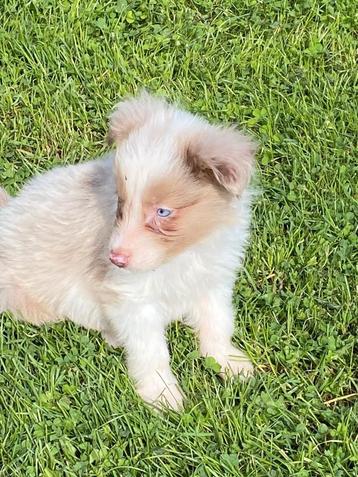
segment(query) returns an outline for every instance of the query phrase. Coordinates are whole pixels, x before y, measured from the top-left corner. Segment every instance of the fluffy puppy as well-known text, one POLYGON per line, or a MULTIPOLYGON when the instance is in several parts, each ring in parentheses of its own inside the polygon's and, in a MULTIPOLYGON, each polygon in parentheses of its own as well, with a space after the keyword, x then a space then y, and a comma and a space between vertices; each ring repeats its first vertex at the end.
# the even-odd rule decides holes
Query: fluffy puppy
POLYGON ((120 102, 110 117, 109 139, 117 148, 102 159, 56 169, 33 178, 16 197, 8 197, 3 190, 0 195, 0 311, 9 310, 20 318, 35 324, 40 324, 67 318, 85 327, 100 331, 110 345, 125 347, 129 372, 134 379, 139 393, 145 401, 178 409, 182 406, 183 395, 170 368, 165 329, 171 321, 181 318, 198 333, 201 354, 213 356, 222 368, 222 373, 250 375, 253 369, 246 355, 230 343, 235 324, 231 300, 236 271, 241 261, 248 234, 250 213, 250 192, 248 185, 253 166, 254 146, 252 141, 232 127, 215 126, 144 92, 141 96, 120 102))

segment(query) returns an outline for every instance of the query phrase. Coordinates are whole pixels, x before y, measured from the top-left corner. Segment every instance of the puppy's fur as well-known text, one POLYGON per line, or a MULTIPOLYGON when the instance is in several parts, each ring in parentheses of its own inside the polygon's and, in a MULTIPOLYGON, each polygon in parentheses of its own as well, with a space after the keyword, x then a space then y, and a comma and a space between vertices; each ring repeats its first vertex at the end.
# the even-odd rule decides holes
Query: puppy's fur
POLYGON ((183 396, 169 365, 169 355, 165 337, 165 327, 172 321, 181 317, 196 330, 199 337, 201 354, 213 356, 220 364, 223 372, 251 374, 252 366, 245 354, 230 343, 234 325, 231 299, 236 270, 242 258, 249 227, 250 195, 248 184, 253 166, 254 147, 252 141, 233 128, 214 126, 199 118, 144 93, 138 97, 121 102, 110 117, 109 139, 117 146, 114 152, 99 160, 56 169, 32 179, 17 197, 9 198, 3 190, 0 194, 0 311, 9 310, 21 318, 35 324, 66 318, 86 327, 100 331, 109 344, 125 347, 130 373, 142 398, 151 403, 164 403, 174 408, 181 408, 183 396))

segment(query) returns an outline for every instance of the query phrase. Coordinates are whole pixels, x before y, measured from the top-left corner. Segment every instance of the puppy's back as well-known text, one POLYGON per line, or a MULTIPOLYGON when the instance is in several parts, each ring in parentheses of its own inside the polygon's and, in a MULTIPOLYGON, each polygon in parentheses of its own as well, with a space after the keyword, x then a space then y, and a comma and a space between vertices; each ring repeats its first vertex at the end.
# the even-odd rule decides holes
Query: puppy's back
POLYGON ((55 301, 60 296, 63 301, 66 294, 72 293, 76 286, 85 289, 90 288, 99 276, 104 274, 107 266, 107 248, 116 208, 116 191, 112 168, 113 157, 110 155, 104 159, 56 169, 34 178, 26 184, 18 196, 11 199, 6 206, 0 209, 0 264, 1 268, 0 287, 0 308, 4 309, 5 294, 20 286, 43 303, 52 304, 57 308, 55 301))

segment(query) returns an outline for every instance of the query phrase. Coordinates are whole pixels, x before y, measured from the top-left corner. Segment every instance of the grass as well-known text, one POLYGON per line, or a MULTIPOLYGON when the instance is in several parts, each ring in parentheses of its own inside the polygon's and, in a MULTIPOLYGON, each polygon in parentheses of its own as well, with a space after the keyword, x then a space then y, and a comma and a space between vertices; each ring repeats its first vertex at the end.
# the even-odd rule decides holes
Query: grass
POLYGON ((235 381, 222 385, 207 362, 200 359, 192 332, 176 324, 169 329, 174 369, 188 398, 184 414, 153 415, 136 396, 125 369, 122 350, 109 350, 99 336, 68 323, 40 329, 15 321, 6 314, 0 318, 0 477, 100 477, 104 476, 287 477, 353 477, 358 468, 357 349, 357 302, 354 288, 357 277, 355 256, 357 207, 354 133, 358 133, 354 99, 355 75, 354 3, 350 0, 258 1, 165 0, 161 1, 3 0, 0 16, 0 181, 10 192, 17 192, 29 176, 61 164, 72 163, 96 156, 105 149, 106 116, 117 99, 144 86, 214 120, 236 122, 256 136, 261 145, 257 166, 262 192, 255 205, 252 242, 233 297, 238 315, 235 340, 245 348, 257 367, 256 378, 246 384, 235 381))

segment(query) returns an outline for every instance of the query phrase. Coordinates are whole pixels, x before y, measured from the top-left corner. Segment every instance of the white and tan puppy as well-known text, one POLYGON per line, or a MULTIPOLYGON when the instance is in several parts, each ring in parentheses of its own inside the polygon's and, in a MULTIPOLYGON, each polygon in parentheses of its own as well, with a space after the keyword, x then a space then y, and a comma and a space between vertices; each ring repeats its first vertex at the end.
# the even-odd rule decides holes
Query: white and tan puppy
POLYGON ((213 356, 222 367, 222 372, 252 374, 252 365, 244 353, 231 344, 234 327, 234 317, 231 300, 236 271, 241 261, 248 234, 250 214, 250 193, 248 185, 253 166, 254 147, 252 141, 233 128, 210 125, 206 121, 144 93, 138 97, 120 102, 110 118, 109 138, 116 146, 115 151, 99 160, 56 169, 32 179, 17 197, 9 197, 2 189, 0 198, 0 311, 9 310, 21 318, 35 324, 40 324, 66 318, 86 327, 100 331, 110 345, 125 347, 129 371, 135 381, 139 394, 148 402, 181 408, 183 396, 169 365, 169 355, 165 337, 166 325, 180 317, 198 333, 201 354, 213 356))

